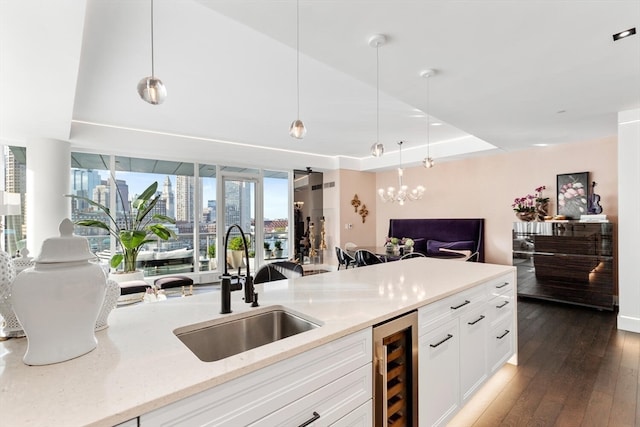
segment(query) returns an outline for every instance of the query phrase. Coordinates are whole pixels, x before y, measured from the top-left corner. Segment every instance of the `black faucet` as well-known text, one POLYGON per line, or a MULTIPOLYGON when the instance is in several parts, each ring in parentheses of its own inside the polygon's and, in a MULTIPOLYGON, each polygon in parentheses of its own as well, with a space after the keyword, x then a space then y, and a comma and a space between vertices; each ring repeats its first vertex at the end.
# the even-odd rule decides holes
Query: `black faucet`
POLYGON ((221 277, 221 314, 232 313, 230 297, 232 288, 231 280, 235 278, 238 280, 238 283, 243 283, 244 289, 244 299, 246 303, 251 303, 253 307, 258 307, 258 296, 254 290, 253 279, 250 274, 249 259, 247 244, 244 232, 238 224, 233 224, 228 228, 224 242, 224 253, 226 257, 227 247, 231 231, 234 227, 238 229, 242 237, 245 255, 246 270, 246 276, 242 277, 240 274, 240 267, 239 267, 237 276, 233 276, 228 273, 228 264, 225 259, 225 266, 224 273, 221 277))

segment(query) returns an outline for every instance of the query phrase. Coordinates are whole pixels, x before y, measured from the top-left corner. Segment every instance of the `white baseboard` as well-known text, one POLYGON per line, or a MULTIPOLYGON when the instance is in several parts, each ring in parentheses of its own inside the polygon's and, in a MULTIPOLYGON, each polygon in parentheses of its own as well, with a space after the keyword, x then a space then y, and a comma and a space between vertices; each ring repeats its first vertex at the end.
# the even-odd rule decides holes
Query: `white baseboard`
POLYGON ((617 322, 617 329, 638 333, 640 333, 640 318, 636 317, 632 317, 620 315, 618 315, 617 322))

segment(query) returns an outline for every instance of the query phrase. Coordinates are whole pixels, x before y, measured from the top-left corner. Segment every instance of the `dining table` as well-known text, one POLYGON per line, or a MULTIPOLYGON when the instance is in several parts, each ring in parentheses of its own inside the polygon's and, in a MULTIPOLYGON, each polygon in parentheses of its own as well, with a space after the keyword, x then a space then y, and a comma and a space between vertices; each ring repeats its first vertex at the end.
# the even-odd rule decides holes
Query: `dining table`
MULTIPOLYGON (((402 245, 400 245, 397 252, 393 251, 388 251, 386 246, 361 246, 351 247, 345 251, 351 256, 355 258, 355 252, 360 249, 368 250, 378 256, 382 261, 387 262, 396 261, 402 258, 404 254, 404 249, 402 245)), ((443 251, 443 256, 434 256, 437 258, 456 260, 466 260, 469 256, 466 254, 453 251, 443 251)), ((426 256, 430 258, 430 255, 426 256)))

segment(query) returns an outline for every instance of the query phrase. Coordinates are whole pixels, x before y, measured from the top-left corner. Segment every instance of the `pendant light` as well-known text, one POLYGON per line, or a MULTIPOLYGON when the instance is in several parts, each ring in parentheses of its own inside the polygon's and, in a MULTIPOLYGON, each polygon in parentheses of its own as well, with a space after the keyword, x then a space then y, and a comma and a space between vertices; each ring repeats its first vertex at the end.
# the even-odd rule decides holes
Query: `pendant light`
POLYGON ((426 189, 421 184, 409 191, 408 186, 403 183, 402 151, 403 141, 398 141, 399 149, 399 166, 397 170, 398 172, 398 191, 392 185, 386 189, 380 188, 378 191, 380 198, 385 202, 389 202, 393 203, 396 202, 400 205, 404 205, 406 201, 414 201, 422 198, 426 189))
POLYGON ((387 39, 385 35, 379 34, 372 36, 369 41, 369 46, 376 48, 376 141, 371 147, 371 152, 372 156, 377 157, 382 156, 384 152, 384 148, 383 144, 379 140, 379 47, 385 44, 387 39))
POLYGON ((154 60, 154 36, 153 32, 154 28, 154 14, 153 12, 154 0, 150 0, 151 4, 151 72, 152 70, 151 76, 143 78, 138 84, 137 89, 138 93, 143 100, 154 105, 161 104, 165 99, 167 94, 166 89, 161 80, 155 77, 154 60))
POLYGON ((429 131, 430 133, 429 96, 429 78, 435 75, 436 71, 433 69, 425 69, 420 74, 421 77, 426 79, 426 125, 427 147, 427 155, 423 161, 423 166, 426 168, 432 168, 434 165, 434 161, 430 154, 430 136, 429 131))
POLYGON ((294 138, 299 139, 303 139, 307 131, 304 124, 300 119, 300 82, 299 75, 300 77, 299 66, 299 0, 297 0, 296 3, 296 72, 297 78, 296 82, 297 90, 297 119, 292 122, 289 131, 289 135, 294 138))

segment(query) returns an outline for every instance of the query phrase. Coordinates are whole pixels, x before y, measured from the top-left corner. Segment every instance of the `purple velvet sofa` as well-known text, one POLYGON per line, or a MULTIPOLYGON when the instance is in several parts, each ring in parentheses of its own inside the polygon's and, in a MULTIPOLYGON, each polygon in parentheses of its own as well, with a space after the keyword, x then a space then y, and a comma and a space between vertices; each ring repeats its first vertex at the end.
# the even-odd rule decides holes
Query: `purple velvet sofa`
POLYGON ((440 248, 459 250, 469 250, 473 253, 477 252, 476 262, 484 262, 484 219, 390 219, 388 236, 400 238, 412 238, 415 242, 414 250, 423 253, 428 256, 443 258, 449 256, 446 252, 439 251, 440 248))

